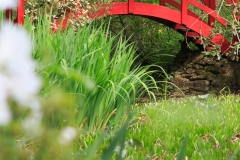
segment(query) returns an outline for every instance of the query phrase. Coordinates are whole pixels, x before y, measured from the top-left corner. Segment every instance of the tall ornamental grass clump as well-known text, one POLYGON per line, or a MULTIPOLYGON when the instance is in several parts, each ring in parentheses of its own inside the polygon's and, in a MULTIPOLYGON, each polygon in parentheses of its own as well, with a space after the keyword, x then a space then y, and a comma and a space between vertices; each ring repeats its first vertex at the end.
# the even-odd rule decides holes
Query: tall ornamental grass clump
MULTIPOLYGON (((84 159, 88 160, 97 159, 111 159, 111 157, 124 158, 126 151, 124 148, 125 138, 127 131, 127 127, 131 117, 124 116, 125 110, 134 102, 136 95, 140 95, 146 92, 151 95, 150 87, 156 88, 156 84, 147 71, 148 67, 143 68, 132 66, 134 59, 132 55, 134 51, 132 47, 126 44, 127 42, 120 38, 108 36, 108 32, 103 26, 97 29, 90 25, 76 31, 72 29, 55 34, 50 31, 50 21, 47 20, 47 16, 38 19, 38 23, 33 26, 31 18, 26 16, 26 22, 24 27, 16 25, 10 22, 0 22, 0 102, 0 159, 84 159), (116 123, 121 121, 122 127, 118 125, 117 131, 113 128, 108 128, 107 132, 99 133, 99 129, 105 130, 108 125, 116 123), (83 127, 95 134, 85 134, 83 127), (38 63, 32 60, 32 50, 33 52, 33 57, 38 60, 38 63), (25 30, 26 27, 31 34, 31 38, 25 30), (120 119, 123 115, 125 119, 120 119)), ((12 6, 16 6, 17 1, 14 2, 12 6)), ((4 4, 9 2, 9 0, 5 0, 4 4)), ((2 6, 1 2, 0 11, 2 6)))
POLYGON ((75 105, 76 108, 77 122, 87 127, 87 130, 94 131, 100 129, 105 130, 110 121, 117 125, 120 116, 124 115, 125 111, 129 109, 130 105, 134 103, 136 96, 148 93, 151 97, 153 95, 150 89, 157 88, 156 83, 151 76, 152 72, 148 71, 149 66, 145 67, 133 66, 134 59, 134 49, 133 45, 128 45, 126 40, 122 38, 120 34, 117 36, 110 36, 106 25, 101 25, 101 27, 97 28, 92 24, 86 25, 78 30, 70 29, 64 31, 60 31, 56 34, 50 33, 47 19, 40 20, 33 34, 36 48, 34 56, 43 63, 42 67, 38 69, 48 80, 43 93, 47 94, 50 92, 47 87, 51 88, 52 85, 58 85, 64 88, 67 93, 73 95, 77 101, 75 105))

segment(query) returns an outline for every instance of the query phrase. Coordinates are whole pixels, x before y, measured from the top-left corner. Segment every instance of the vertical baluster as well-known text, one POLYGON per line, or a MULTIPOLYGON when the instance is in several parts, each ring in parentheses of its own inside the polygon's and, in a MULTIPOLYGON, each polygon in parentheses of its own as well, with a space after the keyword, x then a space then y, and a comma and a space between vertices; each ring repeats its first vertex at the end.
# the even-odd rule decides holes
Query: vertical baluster
POLYGON ((212 1, 210 0, 202 0, 202 3, 208 6, 209 5, 209 1, 212 1))
POLYGON ((128 0, 128 10, 129 14, 133 14, 134 12, 134 0, 128 0))
MULTIPOLYGON (((212 9, 212 10, 216 10, 216 0, 209 0, 208 7, 212 9)), ((212 25, 213 27, 212 22, 215 22, 215 18, 214 18, 209 15, 208 16, 208 23, 211 27, 212 25)))
POLYGON ((11 9, 7 9, 6 12, 6 19, 11 21, 12 19, 12 10, 11 9))
POLYGON ((160 0, 159 4, 162 6, 165 6, 166 2, 166 0, 160 0))
POLYGON ((188 0, 182 0, 181 5, 181 20, 182 24, 186 24, 187 18, 188 4, 188 0))
POLYGON ((24 0, 18 0, 17 15, 17 23, 23 25, 24 23, 24 0))

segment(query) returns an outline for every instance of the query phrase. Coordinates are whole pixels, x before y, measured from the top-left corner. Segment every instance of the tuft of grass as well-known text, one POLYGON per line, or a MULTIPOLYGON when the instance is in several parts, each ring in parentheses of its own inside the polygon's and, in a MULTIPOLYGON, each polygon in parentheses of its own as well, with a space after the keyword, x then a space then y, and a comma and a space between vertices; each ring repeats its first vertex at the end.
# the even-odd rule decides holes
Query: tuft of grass
MULTIPOLYGON (((121 123, 121 118, 135 101, 135 97, 147 94, 151 97, 155 98, 152 89, 157 89, 157 85, 154 79, 151 77, 152 71, 148 71, 150 66, 141 67, 132 65, 135 60, 134 55, 135 50, 133 45, 129 45, 126 40, 119 35, 113 36, 109 34, 108 26, 102 24, 101 26, 97 28, 90 24, 78 30, 70 29, 53 34, 49 28, 50 24, 48 18, 44 18, 40 19, 32 33, 35 45, 35 50, 34 57, 39 60, 41 66, 38 70, 46 80, 43 92, 46 97, 51 93, 52 86, 60 87, 64 89, 66 94, 73 95, 76 100, 75 108, 76 112, 76 119, 77 123, 87 130, 93 132, 106 129, 109 127, 116 126, 121 123)), ((32 29, 28 25, 27 28, 32 29)))

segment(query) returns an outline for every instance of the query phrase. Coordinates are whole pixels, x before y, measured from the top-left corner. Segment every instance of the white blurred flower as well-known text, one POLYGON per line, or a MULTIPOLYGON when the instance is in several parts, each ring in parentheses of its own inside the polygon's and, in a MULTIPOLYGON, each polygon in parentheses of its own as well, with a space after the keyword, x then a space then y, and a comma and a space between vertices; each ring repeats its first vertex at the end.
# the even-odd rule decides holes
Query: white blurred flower
MULTIPOLYGON (((6 125, 10 120, 9 111, 7 103, 7 99, 11 98, 17 102, 21 106, 29 107, 31 110, 33 112, 40 112, 40 105, 37 101, 35 96, 37 95, 41 86, 41 82, 40 77, 37 76, 34 71, 36 65, 35 64, 31 57, 32 43, 30 38, 25 30, 21 27, 13 24, 9 22, 4 22, 2 26, 0 26, 0 109, 1 115, 7 115, 9 116, 4 116, 0 118, 0 125, 6 125)), ((37 113, 32 113, 33 114, 37 113)))
MULTIPOLYGON (((122 149, 121 156, 123 158, 126 156, 127 152, 127 150, 126 149, 122 149)), ((119 153, 121 149, 121 147, 120 146, 116 146, 114 150, 114 151, 119 153)))
POLYGON ((29 38, 28 34, 22 27, 18 26, 6 21, 7 22, 4 22, 2 27, 1 28, 1 32, 0 36, 1 41, 1 45, 5 45, 5 47, 3 48, 1 48, 1 62, 7 61, 4 63, 8 63, 9 60, 13 60, 13 57, 18 58, 25 59, 26 57, 30 58, 29 56, 31 53, 32 49, 32 45, 30 37, 29 38))
POLYGON ((0 10, 4 10, 16 7, 17 5, 17 0, 0 0, 0 10))
POLYGON ((198 95, 199 98, 204 99, 205 99, 209 97, 209 94, 204 94, 206 95, 198 95))
MULTIPOLYGON (((6 125, 10 122, 12 117, 11 112, 9 108, 6 103, 4 98, 0 97, 1 98, 0 101, 0 125, 6 125)), ((1 93, 1 89, 0 91, 1 93)))
POLYGON ((76 136, 77 134, 77 132, 75 128, 70 126, 68 126, 63 129, 62 130, 59 137, 58 138, 59 143, 65 145, 69 144, 76 136))
POLYGON ((34 136, 39 134, 40 133, 41 133, 39 129, 40 129, 39 127, 41 122, 42 116, 41 108, 40 104, 37 100, 33 100, 33 101, 29 103, 29 108, 31 108, 31 112, 32 111, 30 115, 23 120, 23 125, 24 129, 30 133, 30 134, 34 136))

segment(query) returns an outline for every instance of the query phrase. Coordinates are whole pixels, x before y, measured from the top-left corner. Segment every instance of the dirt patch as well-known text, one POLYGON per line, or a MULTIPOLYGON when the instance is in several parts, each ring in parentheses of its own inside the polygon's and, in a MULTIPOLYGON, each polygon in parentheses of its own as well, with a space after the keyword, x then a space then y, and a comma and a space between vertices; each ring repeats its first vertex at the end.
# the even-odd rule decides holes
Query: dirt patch
MULTIPOLYGON (((183 53, 181 52, 176 56, 175 61, 171 67, 171 72, 173 76, 171 82, 178 86, 183 93, 187 95, 205 94, 210 93, 218 94, 224 90, 229 90, 233 93, 238 93, 240 89, 240 62, 231 62, 224 59, 218 61, 216 57, 209 57, 199 52, 191 53, 183 53)), ((174 86, 171 91, 173 96, 182 96, 183 94, 174 86)))

